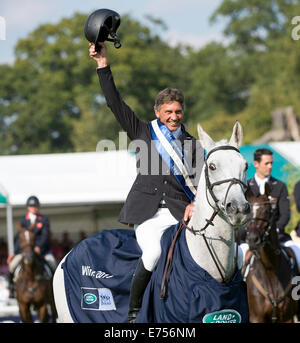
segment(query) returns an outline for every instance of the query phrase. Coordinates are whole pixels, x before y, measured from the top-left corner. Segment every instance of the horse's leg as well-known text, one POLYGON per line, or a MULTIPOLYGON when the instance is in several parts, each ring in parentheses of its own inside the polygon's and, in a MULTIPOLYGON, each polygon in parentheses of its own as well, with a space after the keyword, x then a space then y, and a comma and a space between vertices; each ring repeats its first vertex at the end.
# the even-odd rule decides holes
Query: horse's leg
POLYGON ((49 289, 48 304, 49 304, 51 311, 51 321, 52 323, 56 323, 57 316, 57 312, 54 299, 53 288, 53 281, 52 279, 49 289))
POLYGON ((64 272, 61 266, 65 259, 67 255, 62 259, 55 272, 53 280, 53 289, 55 304, 58 316, 58 319, 60 323, 72 323, 74 322, 70 314, 69 310, 65 293, 64 272))
POLYGON ((33 322, 30 310, 30 303, 26 303, 22 302, 23 303, 19 303, 19 311, 21 319, 23 323, 33 323, 33 322))
POLYGON ((48 316, 47 305, 48 304, 44 304, 38 308, 38 315, 40 323, 47 323, 49 318, 48 316))
POLYGON ((52 323, 56 323, 57 315, 56 307, 54 301, 55 300, 51 300, 50 306, 51 308, 51 319, 52 323))

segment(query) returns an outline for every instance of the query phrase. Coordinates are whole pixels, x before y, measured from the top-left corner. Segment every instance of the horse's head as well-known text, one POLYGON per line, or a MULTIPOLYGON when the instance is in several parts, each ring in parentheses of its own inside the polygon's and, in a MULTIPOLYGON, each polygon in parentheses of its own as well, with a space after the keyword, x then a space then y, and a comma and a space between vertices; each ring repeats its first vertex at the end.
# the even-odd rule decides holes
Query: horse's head
POLYGON ((33 251, 34 245, 34 233, 32 229, 33 228, 25 228, 20 226, 18 227, 19 235, 20 249, 21 249, 23 257, 23 262, 26 264, 32 264, 34 260, 34 249, 33 251))
POLYGON ((246 196, 250 203, 251 207, 250 219, 247 224, 247 236, 246 240, 249 246, 250 250, 255 250, 264 245, 270 236, 274 217, 274 211, 276 207, 276 199, 270 197, 270 187, 266 182, 265 187, 265 194, 261 195, 257 197, 252 193, 251 188, 247 189, 246 196))
POLYGON ((205 132, 198 123, 198 131, 199 139, 206 152, 204 171, 206 186, 207 199, 210 205, 215 209, 219 210, 219 214, 228 222, 234 226, 241 226, 246 222, 250 213, 250 207, 248 202, 245 197, 245 192, 247 188, 246 179, 247 163, 238 150, 241 144, 243 135, 242 128, 239 122, 236 122, 234 126, 230 141, 214 142, 210 136, 205 132))

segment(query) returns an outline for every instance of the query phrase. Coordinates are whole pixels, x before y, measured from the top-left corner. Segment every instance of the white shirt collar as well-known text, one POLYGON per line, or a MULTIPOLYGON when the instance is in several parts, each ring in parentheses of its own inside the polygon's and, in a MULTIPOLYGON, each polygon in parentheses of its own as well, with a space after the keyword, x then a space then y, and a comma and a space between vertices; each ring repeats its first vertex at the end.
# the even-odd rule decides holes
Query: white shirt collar
POLYGON ((35 222, 37 215, 30 212, 29 211, 29 216, 31 224, 33 224, 35 222))
POLYGON ((265 177, 267 178, 262 179, 257 176, 257 174, 255 174, 254 177, 257 184, 259 188, 260 194, 264 194, 265 192, 265 183, 269 181, 270 177, 271 176, 265 177))

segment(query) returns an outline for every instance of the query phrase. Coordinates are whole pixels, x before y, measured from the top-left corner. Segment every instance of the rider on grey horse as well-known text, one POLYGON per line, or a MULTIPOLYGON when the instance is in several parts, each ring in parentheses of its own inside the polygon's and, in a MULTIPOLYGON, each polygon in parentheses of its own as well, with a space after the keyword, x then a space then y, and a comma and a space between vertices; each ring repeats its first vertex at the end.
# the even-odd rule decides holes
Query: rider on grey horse
MULTIPOLYGON (((139 172, 120 215, 119 221, 134 226, 137 240, 142 252, 142 256, 137 266, 132 283, 129 310, 129 321, 134 322, 141 305, 143 294, 161 253, 160 239, 164 231, 170 226, 185 218, 187 221, 191 216, 193 207, 192 202, 194 195, 188 196, 169 167, 169 163, 165 163, 164 157, 153 146, 153 140, 154 129, 151 124, 138 119, 128 105, 123 101, 116 88, 107 58, 107 49, 103 43, 97 43, 102 46, 100 52, 95 51, 95 46, 90 43, 89 55, 97 62, 97 71, 101 87, 108 105, 131 140, 141 140, 147 147, 147 153, 140 157, 139 164, 146 163, 148 173, 139 172)), ((154 108, 157 119, 153 125, 159 125, 158 134, 162 131, 178 143, 179 150, 183 150, 183 143, 188 142, 184 147, 188 147, 190 151, 185 151, 185 158, 194 168, 196 165, 196 150, 199 155, 198 165, 195 171, 201 171, 203 163, 203 148, 197 143, 196 139, 189 134, 182 123, 184 108, 184 96, 179 89, 167 88, 158 94, 154 108)), ((198 174, 192 184, 197 185, 198 174)), ((160 143, 159 138, 155 142, 160 143)), ((167 158, 171 159, 167 153, 167 158)))

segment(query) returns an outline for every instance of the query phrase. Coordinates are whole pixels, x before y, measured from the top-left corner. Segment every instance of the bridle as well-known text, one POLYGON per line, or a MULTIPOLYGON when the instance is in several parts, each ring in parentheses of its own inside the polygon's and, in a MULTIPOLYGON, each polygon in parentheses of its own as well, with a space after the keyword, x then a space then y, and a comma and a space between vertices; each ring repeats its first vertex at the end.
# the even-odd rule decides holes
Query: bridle
MULTIPOLYGON (((229 185, 227 189, 223 203, 222 204, 224 208, 226 203, 226 202, 228 194, 230 189, 234 184, 239 184, 243 189, 243 186, 246 190, 248 186, 243 182, 240 180, 236 178, 232 178, 226 179, 212 183, 211 182, 209 178, 208 171, 208 159, 214 152, 222 150, 232 150, 236 151, 239 153, 241 152, 236 148, 232 146, 220 146, 210 150, 205 159, 205 171, 204 169, 206 184, 206 192, 208 190, 216 205, 219 210, 220 210, 219 203, 219 201, 213 191, 213 188, 218 185, 224 184, 229 182, 229 185)), ((214 208, 210 203, 208 200, 210 206, 214 208)))
MULTIPOLYGON (((273 249, 275 254, 278 255, 283 251, 280 247, 273 247, 270 240, 268 239, 271 230, 274 226, 275 215, 276 211, 276 203, 270 199, 269 201, 255 202, 251 203, 251 206, 258 206, 267 204, 270 205, 270 209, 268 218, 256 217, 256 216, 249 219, 248 223, 260 221, 267 223, 267 227, 264 231, 261 242, 256 249, 250 249, 254 252, 253 258, 251 263, 250 261, 250 270, 252 270, 251 266, 255 257, 259 259, 262 265, 266 268, 263 263, 261 259, 257 249, 260 247, 264 248, 265 244, 269 244, 272 250, 273 249)), ((277 309, 280 303, 283 302, 288 295, 293 285, 292 279, 287 285, 287 286, 280 295, 276 298, 272 297, 269 291, 265 289, 256 276, 254 272, 252 272, 251 277, 253 283, 261 295, 271 303, 272 309, 272 323, 276 322, 278 318, 277 313, 277 309)), ((270 283, 272 284, 267 273, 266 276, 270 283)), ((247 235, 250 233, 247 229, 247 235)))
MULTIPOLYGON (((259 247, 262 247, 267 243, 271 244, 268 238, 270 234, 271 229, 272 229, 275 217, 275 213, 276 205, 273 201, 269 200, 268 201, 256 202, 250 203, 251 208, 252 207, 256 206, 260 207, 262 205, 270 205, 270 209, 269 213, 268 218, 259 217, 255 216, 256 217, 251 217, 248 221, 248 223, 255 223, 259 221, 261 221, 267 223, 267 227, 264 231, 262 237, 262 241, 259 247)), ((247 230, 247 237, 249 234, 249 230, 247 230)))
POLYGON ((211 183, 208 172, 208 159, 214 152, 222 150, 233 150, 239 153, 241 152, 236 148, 228 145, 229 146, 219 146, 209 151, 204 161, 205 165, 204 171, 205 175, 206 187, 206 197, 209 204, 213 209, 214 211, 210 219, 206 219, 207 223, 203 228, 196 230, 192 228, 186 227, 195 234, 201 234, 203 235, 206 229, 210 225, 214 226, 213 221, 217 214, 224 212, 226 214, 226 207, 225 207, 230 188, 235 184, 239 184, 245 192, 248 187, 247 184, 236 178, 231 178, 218 181, 211 183), (221 205, 223 206, 224 210, 221 209, 219 205, 220 202, 214 193, 213 188, 218 185, 224 184, 225 183, 229 183, 225 196, 224 200, 221 205), (211 204, 208 198, 207 193, 208 191, 215 203, 215 207, 211 204))
MULTIPOLYGON (((214 152, 224 150, 232 150, 236 151, 240 154, 239 149, 229 145, 224 146, 220 146, 216 147, 209 151, 204 161, 205 165, 204 169, 206 185, 206 197, 209 204, 214 211, 212 215, 209 219, 206 219, 206 223, 207 222, 203 228, 196 230, 192 227, 187 226, 183 220, 176 233, 172 242, 167 256, 167 260, 165 265, 161 287, 161 291, 160 298, 164 298, 166 287, 166 283, 168 282, 172 268, 172 261, 175 244, 183 228, 185 227, 191 232, 195 235, 200 235, 203 237, 208 250, 216 266, 221 277, 223 283, 225 283, 225 278, 215 257, 208 243, 205 235, 205 231, 209 225, 214 226, 213 219, 219 214, 223 212, 219 205, 219 201, 216 196, 213 190, 214 187, 225 183, 229 183, 225 196, 224 200, 222 204, 225 210, 225 214, 227 214, 225 206, 228 194, 231 187, 235 184, 239 184, 242 188, 246 188, 245 189, 244 193, 248 187, 245 183, 240 180, 235 178, 231 178, 218 181, 211 183, 208 172, 208 159, 214 152), (207 192, 209 192, 211 196, 215 203, 214 207, 209 201, 207 192)), ((238 248, 238 244, 236 244, 236 248, 235 263, 237 265, 238 248)))

